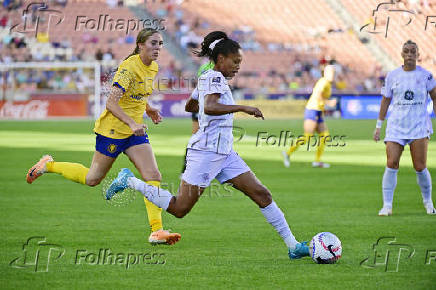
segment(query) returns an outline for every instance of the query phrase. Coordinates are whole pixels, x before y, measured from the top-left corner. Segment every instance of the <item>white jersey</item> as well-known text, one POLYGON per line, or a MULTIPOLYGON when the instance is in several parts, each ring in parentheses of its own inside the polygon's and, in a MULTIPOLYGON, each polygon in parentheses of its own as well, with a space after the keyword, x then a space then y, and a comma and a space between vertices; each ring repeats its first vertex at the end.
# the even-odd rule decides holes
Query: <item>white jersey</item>
POLYGON ((192 92, 190 96, 191 99, 195 100, 199 101, 198 100, 199 95, 198 90, 196 86, 195 88, 192 92))
MULTIPOLYGON (((198 100, 199 94, 198 89, 196 86, 195 88, 191 94, 190 98, 196 100, 198 100)), ((212 70, 207 70, 203 72, 200 77, 210 71, 212 70)))
POLYGON ((199 107, 199 130, 191 137, 187 147, 193 149, 214 152, 220 154, 230 154, 233 147, 233 136, 232 132, 233 124, 233 114, 228 114, 216 116, 204 114, 205 96, 211 94, 220 94, 220 98, 218 99, 218 103, 228 105, 235 105, 231 91, 225 78, 220 72, 214 70, 210 70, 200 76, 197 87, 199 107))
POLYGON ((390 116, 389 114, 386 130, 386 138, 409 139, 418 139, 427 137, 433 133, 430 117, 427 111, 427 107, 430 99, 428 92, 432 90, 436 86, 436 82, 431 73, 418 65, 414 71, 405 71, 400 67, 390 72, 386 77, 385 84, 381 90, 381 94, 388 98, 392 98, 390 105, 390 116))

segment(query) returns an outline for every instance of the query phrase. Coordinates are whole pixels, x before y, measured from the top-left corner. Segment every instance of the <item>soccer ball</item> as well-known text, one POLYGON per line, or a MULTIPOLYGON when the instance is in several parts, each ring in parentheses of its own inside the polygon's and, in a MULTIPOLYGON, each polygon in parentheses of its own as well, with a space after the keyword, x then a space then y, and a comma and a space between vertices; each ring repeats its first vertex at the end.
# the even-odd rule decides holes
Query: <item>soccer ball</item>
POLYGON ((342 252, 342 247, 341 242, 336 235, 329 232, 321 232, 314 236, 310 242, 309 247, 309 252, 314 262, 318 264, 332 264, 336 262, 341 256, 342 252))

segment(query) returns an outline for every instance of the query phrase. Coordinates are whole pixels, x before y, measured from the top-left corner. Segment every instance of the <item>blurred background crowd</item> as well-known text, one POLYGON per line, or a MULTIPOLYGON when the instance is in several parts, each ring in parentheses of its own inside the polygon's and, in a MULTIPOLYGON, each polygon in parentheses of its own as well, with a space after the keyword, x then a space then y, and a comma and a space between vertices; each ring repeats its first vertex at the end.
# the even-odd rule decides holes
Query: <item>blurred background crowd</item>
MULTIPOLYGON (((107 81, 112 70, 134 49, 136 34, 142 27, 155 25, 164 34, 166 43, 158 62, 160 67, 159 76, 171 80, 165 85, 169 89, 189 90, 195 80, 196 68, 207 60, 196 58, 191 51, 199 48, 203 38, 210 31, 219 29, 225 31, 241 44, 245 55, 240 72, 231 83, 234 89, 257 94, 294 93, 310 93, 317 79, 321 77, 323 68, 327 64, 335 64, 338 71, 333 92, 379 93, 387 70, 394 65, 401 65, 400 51, 401 43, 410 38, 417 42, 421 53, 420 65, 434 71, 436 67, 435 38, 431 39, 436 30, 434 23, 428 26, 428 16, 436 15, 436 5, 427 0, 394 1, 391 5, 382 8, 386 16, 388 9, 393 7, 414 12, 411 25, 404 26, 410 13, 391 14, 390 27, 386 28, 386 17, 379 19, 376 28, 372 8, 376 9, 378 2, 371 0, 353 1, 349 0, 331 1, 308 0, 303 4, 298 0, 278 0, 274 1, 248 0, 235 1, 229 0, 212 1, 176 0, 92 0, 45 0, 43 4, 20 0, 2 0, 0 14, 0 63, 9 64, 20 62, 54 62, 58 61, 79 62, 100 62, 102 66, 102 82, 107 81), (349 17, 342 16, 334 9, 338 4, 349 17), (366 25, 367 32, 364 37, 357 31, 366 25), (145 20, 133 27, 135 18, 145 20), (385 36, 385 31, 397 37, 389 39, 385 36)), ((83 68, 65 70, 15 69, 13 73, 3 71, 0 80, 3 89, 12 85, 21 90, 49 89, 60 91, 74 91, 85 92, 93 89, 94 77, 92 70, 83 68)))

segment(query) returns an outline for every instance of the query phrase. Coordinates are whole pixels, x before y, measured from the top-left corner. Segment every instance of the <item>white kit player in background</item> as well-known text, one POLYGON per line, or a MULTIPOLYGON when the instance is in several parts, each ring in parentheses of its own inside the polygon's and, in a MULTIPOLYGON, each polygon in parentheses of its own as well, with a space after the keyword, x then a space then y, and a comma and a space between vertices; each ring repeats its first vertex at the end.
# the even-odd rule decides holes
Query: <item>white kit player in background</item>
POLYGON ((138 190, 152 203, 179 218, 184 217, 193 207, 203 192, 215 178, 221 183, 229 183, 246 195, 257 204, 265 218, 276 230, 282 238, 288 249, 288 254, 291 259, 297 259, 309 255, 309 249, 306 242, 298 243, 291 231, 283 213, 273 200, 270 191, 261 183, 243 160, 233 149, 233 113, 241 112, 263 119, 262 113, 258 108, 247 106, 235 105, 227 80, 233 78, 238 71, 242 60, 242 52, 238 43, 228 38, 224 32, 212 32, 204 40, 198 56, 208 56, 215 65, 214 69, 200 76, 198 86, 199 128, 198 132, 192 136, 188 145, 186 170, 183 174, 178 194, 174 196, 166 190, 149 185, 137 178, 127 169, 123 169, 111 185, 107 192, 108 199, 118 192, 128 187, 138 190))
POLYGON ((388 73, 381 92, 383 97, 374 135, 374 140, 379 142, 381 128, 389 106, 391 106, 391 111, 388 119, 384 141, 386 145, 387 163, 382 182, 383 200, 383 207, 379 212, 380 216, 392 215, 392 207, 393 197, 397 182, 397 174, 399 167, 399 161, 405 145, 409 144, 413 164, 417 177, 417 182, 421 190, 423 201, 427 214, 436 214, 432 199, 432 182, 430 174, 426 166, 429 137, 433 132, 430 116, 426 110, 429 103, 429 94, 433 102, 433 111, 436 112, 436 81, 431 73, 416 64, 419 54, 418 45, 410 40, 403 44, 401 55, 404 61, 404 65, 388 73))

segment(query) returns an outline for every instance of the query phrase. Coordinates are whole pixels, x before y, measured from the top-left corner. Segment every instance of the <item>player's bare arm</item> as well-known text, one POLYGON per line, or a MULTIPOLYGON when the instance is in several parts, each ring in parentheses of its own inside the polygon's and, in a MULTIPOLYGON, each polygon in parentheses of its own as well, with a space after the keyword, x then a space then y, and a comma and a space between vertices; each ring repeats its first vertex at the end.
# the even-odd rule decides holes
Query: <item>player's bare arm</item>
POLYGON ((147 116, 151 118, 152 122, 155 124, 159 124, 163 119, 161 115, 160 116, 160 112, 158 109, 151 107, 147 102, 146 107, 146 112, 147 116))
POLYGON ((336 106, 337 102, 337 99, 328 99, 324 101, 326 102, 325 103, 330 107, 336 106))
POLYGON ((106 109, 112 113, 116 117, 120 120, 128 125, 136 136, 140 136, 144 135, 144 130, 147 126, 144 124, 138 124, 129 116, 122 110, 118 103, 121 98, 123 94, 123 89, 113 86, 111 89, 106 105, 106 109))
POLYGON ((186 113, 187 112, 194 113, 198 113, 199 109, 198 102, 199 101, 191 98, 190 97, 186 103, 185 108, 186 113))
POLYGON ((205 101, 204 112, 209 115, 222 115, 230 113, 241 112, 251 115, 255 116, 256 118, 260 118, 264 119, 262 112, 257 108, 248 106, 236 105, 226 105, 218 103, 218 100, 221 94, 210 94, 205 96, 205 101))
POLYGON ((430 94, 429 92, 431 98, 433 102, 433 111, 436 115, 436 87, 434 87, 430 92, 430 94))
POLYGON ((379 115, 375 131, 374 130, 373 138, 376 142, 380 140, 380 134, 382 122, 383 122, 386 116, 392 98, 387 98, 384 96, 383 96, 380 107, 379 115))

